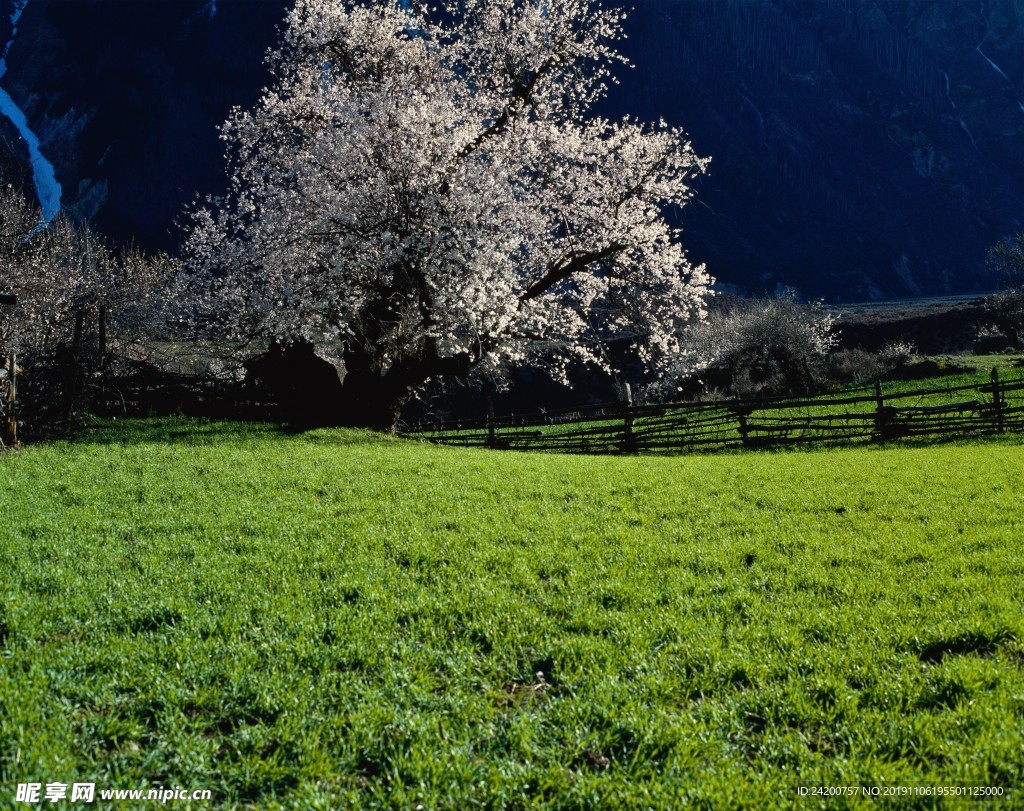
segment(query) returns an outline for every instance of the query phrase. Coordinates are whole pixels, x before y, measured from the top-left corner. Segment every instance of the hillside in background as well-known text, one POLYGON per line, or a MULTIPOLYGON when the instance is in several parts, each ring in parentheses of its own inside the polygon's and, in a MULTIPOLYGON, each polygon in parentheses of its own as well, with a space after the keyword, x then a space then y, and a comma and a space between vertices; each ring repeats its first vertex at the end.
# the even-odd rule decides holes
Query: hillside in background
MULTIPOLYGON (((690 252, 723 283, 758 293, 793 286, 809 296, 851 300, 989 290, 995 283, 982 272, 983 252, 997 239, 1024 226, 1024 1, 1013 0, 640 0, 630 19, 624 48, 637 67, 622 71, 601 113, 665 120, 685 127, 700 154, 713 156, 710 173, 699 181, 695 202, 678 214, 690 252)), ((216 129, 233 105, 251 106, 268 77, 261 61, 289 4, 284 0, 26 0, 0 84, 23 112, 60 184, 63 205, 121 241, 133 240, 148 248, 173 248, 179 238, 175 224, 191 199, 224 191, 223 156, 216 129)), ((31 187, 26 140, 7 118, 0 123, 3 162, 31 187)), ((0 21, 2 41, 12 40, 7 12, 0 21)))
POLYGON ((900 0, 661 0, 637 4, 629 50, 638 68, 625 76, 612 101, 643 118, 659 116, 686 126, 699 152, 713 156, 711 174, 700 186, 698 200, 683 216, 693 256, 707 261, 719 278, 770 291, 780 284, 797 286, 807 294, 858 299, 986 289, 993 282, 979 273, 985 247, 1022 224, 1024 202, 1024 4, 1016 0, 982 3, 900 0))

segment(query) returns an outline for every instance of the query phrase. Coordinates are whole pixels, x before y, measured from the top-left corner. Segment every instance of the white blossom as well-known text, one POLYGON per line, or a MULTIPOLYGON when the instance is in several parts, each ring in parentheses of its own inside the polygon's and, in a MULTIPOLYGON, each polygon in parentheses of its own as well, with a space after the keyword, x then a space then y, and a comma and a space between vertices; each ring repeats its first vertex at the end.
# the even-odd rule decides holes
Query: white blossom
POLYGON ((612 66, 625 63, 614 47, 622 35, 622 12, 592 8, 586 0, 445 0, 436 10, 421 4, 355 3, 342 0, 298 0, 288 19, 282 46, 268 56, 275 80, 252 111, 235 110, 221 131, 229 149, 230 194, 197 212, 187 248, 198 277, 198 305, 232 335, 337 346, 351 375, 357 369, 395 387, 399 399, 433 376, 476 368, 490 371, 553 353, 606 366, 595 341, 628 338, 652 369, 665 368, 679 358, 679 336, 687 322, 702 317, 709 278, 704 268, 691 266, 665 212, 689 201, 689 180, 705 167, 677 128, 590 117, 593 104, 604 95, 612 66))

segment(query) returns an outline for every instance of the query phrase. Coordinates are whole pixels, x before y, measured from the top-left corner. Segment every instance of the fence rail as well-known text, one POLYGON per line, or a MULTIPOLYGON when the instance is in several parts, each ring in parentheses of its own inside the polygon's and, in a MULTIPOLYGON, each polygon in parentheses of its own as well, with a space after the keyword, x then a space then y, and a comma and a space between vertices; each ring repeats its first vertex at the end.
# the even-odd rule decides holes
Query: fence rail
POLYGON ((910 437, 958 437, 1024 430, 1024 379, 1001 381, 994 369, 989 382, 884 393, 881 386, 821 397, 726 400, 634 406, 630 401, 604 403, 522 416, 493 416, 489 406, 487 418, 427 423, 416 426, 405 434, 442 444, 569 453, 618 453, 776 447, 796 444, 882 441, 910 437))

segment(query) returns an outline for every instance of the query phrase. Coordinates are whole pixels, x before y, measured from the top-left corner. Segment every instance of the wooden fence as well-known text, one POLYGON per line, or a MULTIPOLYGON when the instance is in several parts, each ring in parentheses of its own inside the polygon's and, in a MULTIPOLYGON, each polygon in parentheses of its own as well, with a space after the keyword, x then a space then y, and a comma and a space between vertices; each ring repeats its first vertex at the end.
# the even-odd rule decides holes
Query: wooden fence
POLYGON ((885 393, 879 383, 874 388, 852 390, 833 396, 800 398, 740 399, 635 406, 629 401, 593 405, 529 415, 429 423, 412 427, 406 435, 444 444, 569 453, 620 453, 774 447, 805 443, 843 443, 891 440, 909 437, 958 437, 1024 430, 1024 379, 1001 381, 994 369, 988 382, 885 393))

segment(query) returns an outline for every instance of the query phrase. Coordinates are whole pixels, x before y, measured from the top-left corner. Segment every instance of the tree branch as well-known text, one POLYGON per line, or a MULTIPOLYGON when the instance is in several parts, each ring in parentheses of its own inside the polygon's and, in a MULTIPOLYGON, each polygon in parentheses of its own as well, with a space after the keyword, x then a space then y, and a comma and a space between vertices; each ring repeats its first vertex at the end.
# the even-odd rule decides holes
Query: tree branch
POLYGON ((457 159, 462 160, 469 156, 482 146, 484 142, 498 134, 513 120, 523 106, 533 106, 533 93, 542 78, 558 64, 560 60, 557 56, 553 56, 544 62, 530 77, 528 81, 524 83, 518 79, 513 79, 514 85, 511 98, 498 117, 494 120, 457 154, 457 159))
POLYGON ((522 296, 520 300, 525 302, 538 297, 559 282, 575 273, 583 271, 592 263, 606 259, 624 250, 626 245, 615 242, 600 250, 580 253, 574 253, 565 263, 554 263, 547 271, 542 278, 530 286, 522 296))

